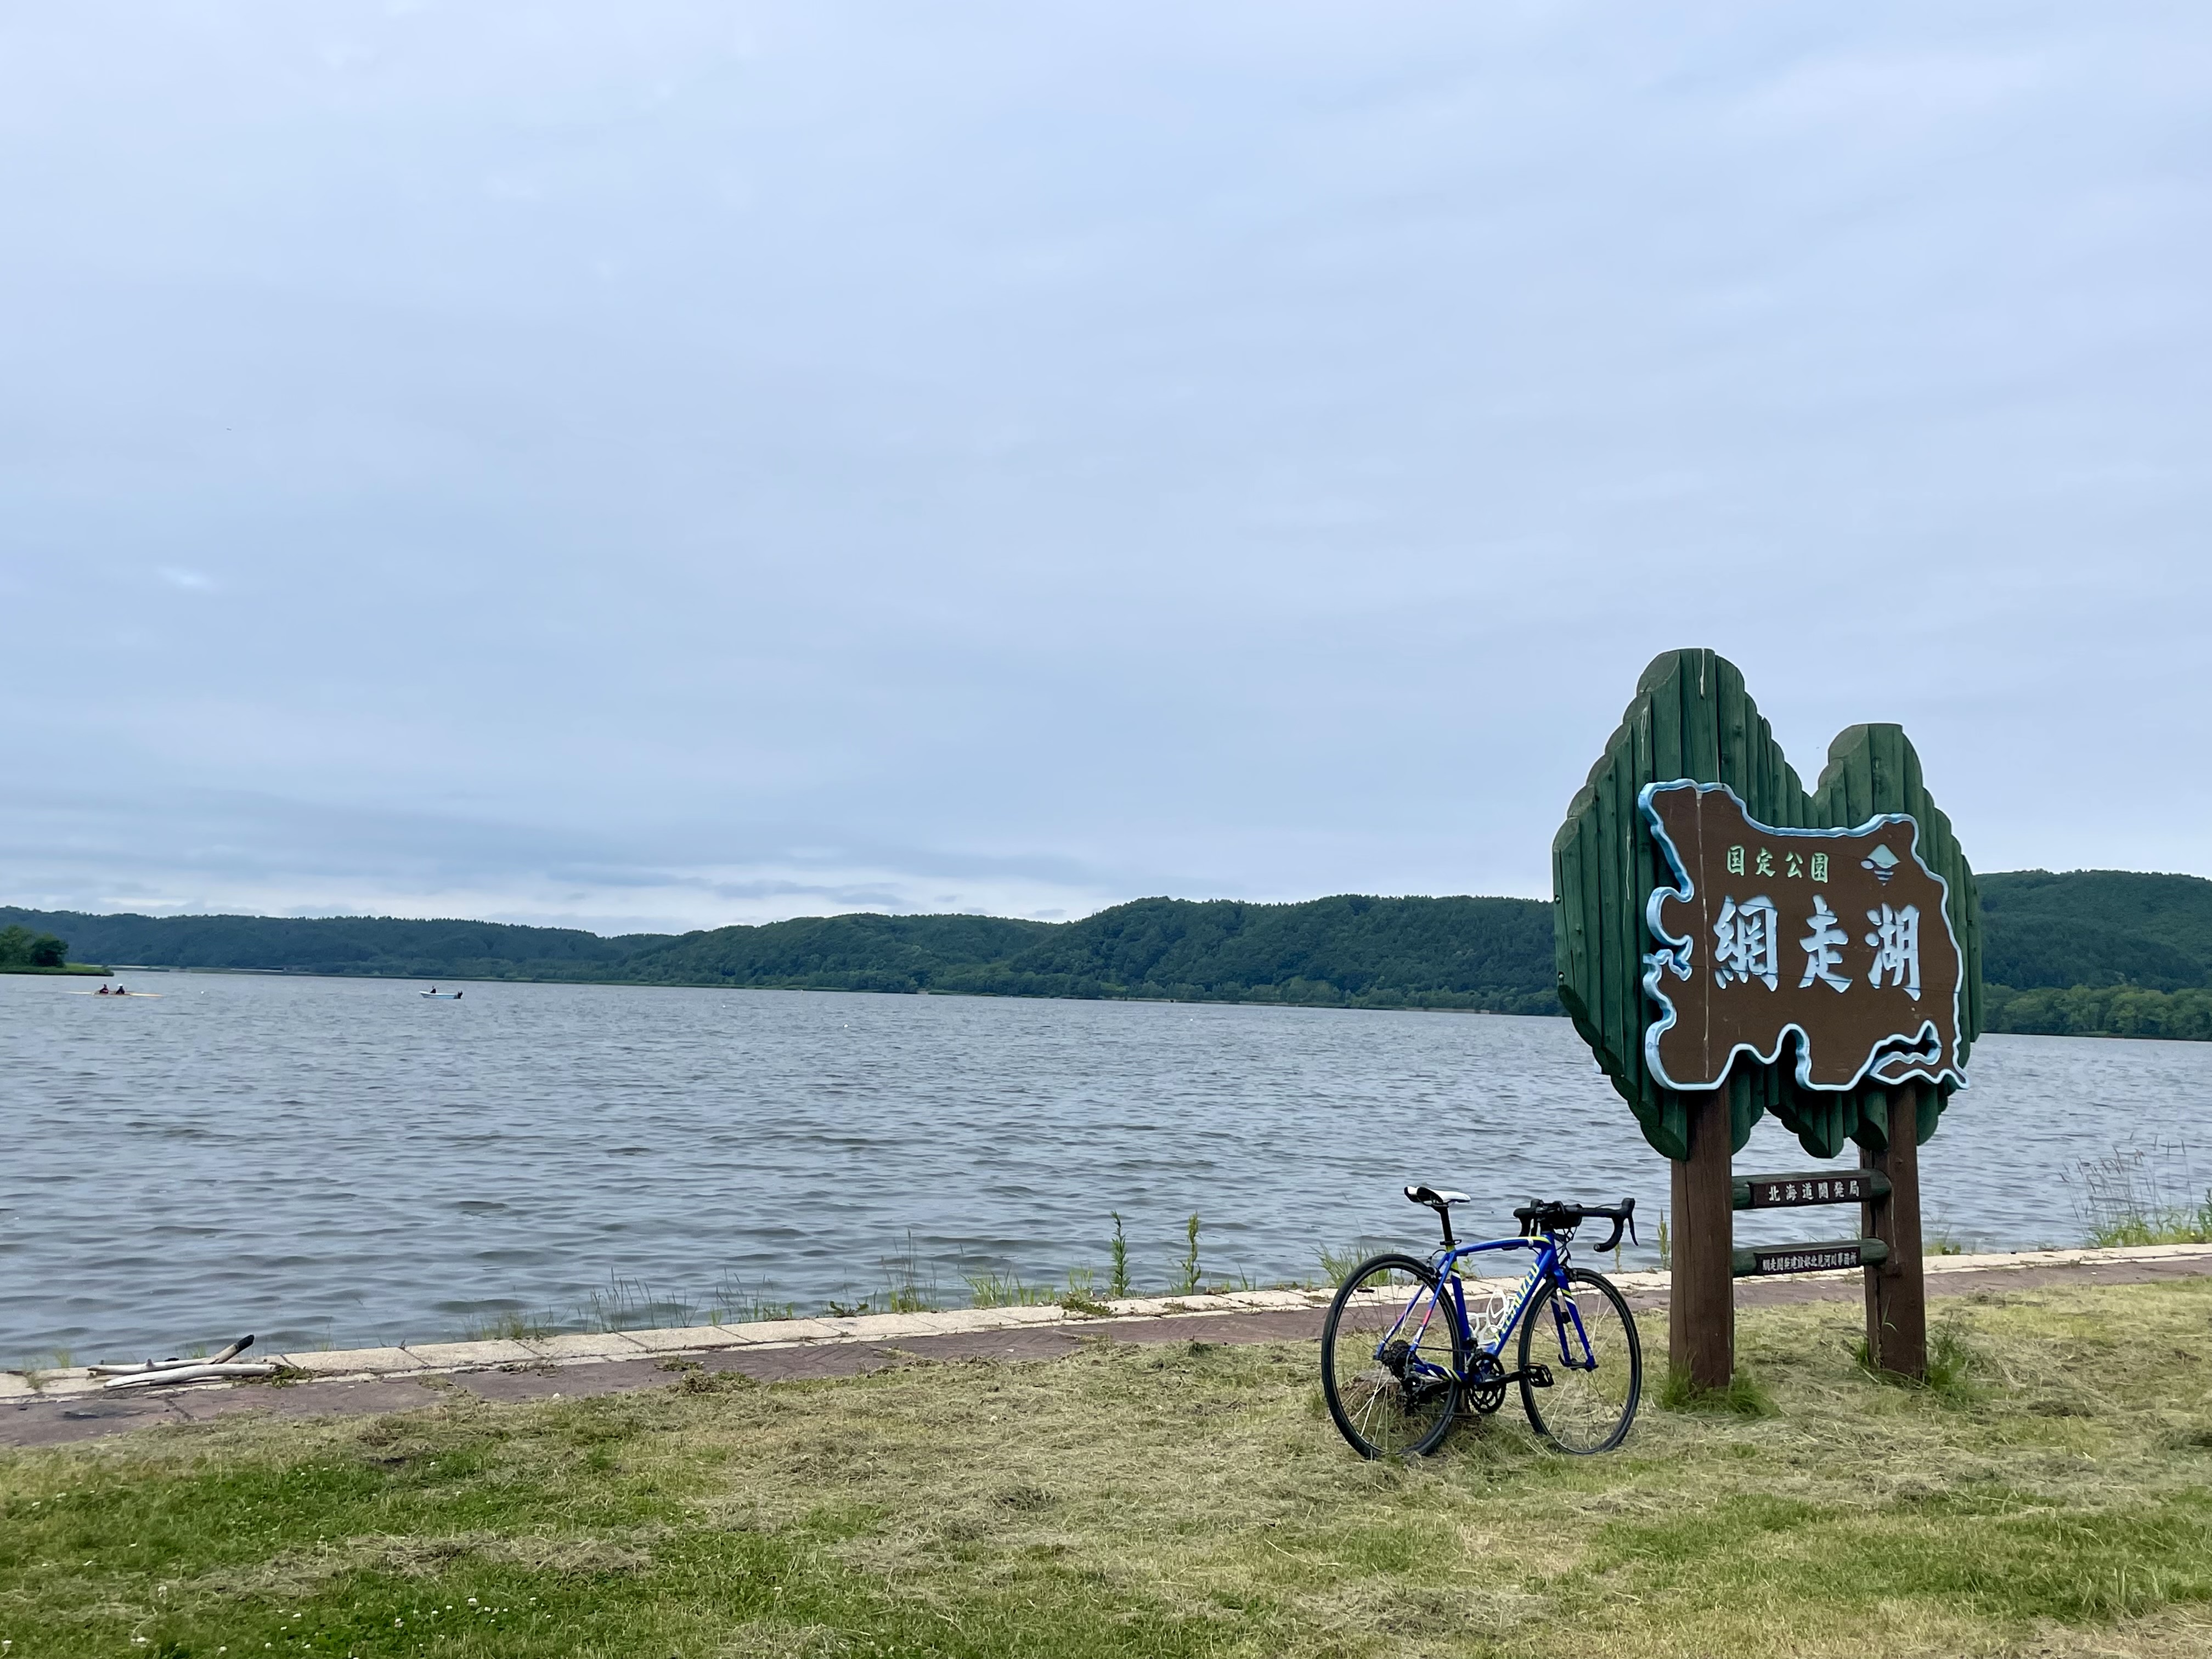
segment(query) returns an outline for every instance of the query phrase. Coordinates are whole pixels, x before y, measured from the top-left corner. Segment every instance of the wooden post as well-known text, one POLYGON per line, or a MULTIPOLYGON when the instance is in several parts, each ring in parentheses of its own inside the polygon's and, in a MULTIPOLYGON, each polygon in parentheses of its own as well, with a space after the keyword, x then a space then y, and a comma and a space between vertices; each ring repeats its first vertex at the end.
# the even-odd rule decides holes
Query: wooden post
POLYGON ((1869 1354, 1877 1369, 1918 1380, 1926 1371, 1926 1324, 1917 1149, 1918 1085, 1908 1084, 1893 1090, 1890 1095, 1887 1146, 1879 1153, 1862 1149, 1862 1165, 1887 1176, 1891 1191, 1886 1201, 1868 1203, 1863 1209, 1863 1231, 1889 1246, 1886 1261, 1866 1271, 1866 1308, 1869 1354))
POLYGON ((1669 1302, 1669 1364, 1699 1390, 1727 1389, 1734 1374, 1731 1118, 1724 1090, 1682 1095, 1689 1119, 1690 1158, 1672 1164, 1672 1281, 1669 1302))

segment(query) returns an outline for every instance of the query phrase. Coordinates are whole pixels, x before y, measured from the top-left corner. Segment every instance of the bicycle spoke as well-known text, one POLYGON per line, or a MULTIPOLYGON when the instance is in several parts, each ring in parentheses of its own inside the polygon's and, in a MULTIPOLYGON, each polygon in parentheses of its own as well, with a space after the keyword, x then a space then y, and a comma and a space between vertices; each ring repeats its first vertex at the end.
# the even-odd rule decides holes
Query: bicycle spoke
POLYGON ((1524 1364, 1534 1359, 1537 1349, 1551 1356, 1543 1362, 1552 1378, 1548 1389, 1523 1384, 1523 1399, 1533 1425, 1565 1451, 1583 1454, 1608 1449, 1626 1435, 1640 1395, 1641 1370, 1640 1348, 1627 1310, 1596 1276, 1577 1271, 1568 1289, 1547 1288, 1528 1316, 1533 1328, 1524 1339, 1524 1364), (1536 1328, 1550 1334, 1541 1343, 1534 1339, 1536 1328))
POLYGON ((1385 1256, 1364 1264, 1340 1291, 1328 1316, 1323 1336, 1323 1388, 1340 1432, 1365 1456, 1416 1455, 1433 1446, 1448 1429, 1456 1398, 1457 1326, 1453 1310, 1439 1303, 1425 1265, 1408 1257, 1385 1256))

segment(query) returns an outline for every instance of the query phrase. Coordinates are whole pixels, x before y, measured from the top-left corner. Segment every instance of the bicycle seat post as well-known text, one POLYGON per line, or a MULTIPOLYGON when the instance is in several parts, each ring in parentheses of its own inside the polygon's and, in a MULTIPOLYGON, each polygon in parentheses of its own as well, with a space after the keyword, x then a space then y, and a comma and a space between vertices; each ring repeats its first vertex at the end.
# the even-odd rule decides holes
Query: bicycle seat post
POLYGON ((1402 1190, 1407 1200, 1434 1209, 1440 1218, 1444 1249, 1455 1248, 1456 1242, 1449 1219, 1449 1209, 1453 1204, 1469 1201, 1468 1194, 1453 1190, 1437 1190, 1425 1184, 1406 1186, 1402 1190))

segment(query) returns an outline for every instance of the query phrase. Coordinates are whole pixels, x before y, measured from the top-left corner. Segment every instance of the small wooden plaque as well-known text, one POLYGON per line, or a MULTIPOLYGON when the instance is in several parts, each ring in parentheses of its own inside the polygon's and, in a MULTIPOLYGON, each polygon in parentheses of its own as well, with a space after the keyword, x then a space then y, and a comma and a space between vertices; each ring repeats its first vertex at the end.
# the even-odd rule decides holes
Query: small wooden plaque
POLYGON ((1791 1207, 1840 1203, 1880 1202, 1888 1198, 1890 1182, 1879 1173, 1859 1169, 1741 1176, 1733 1181, 1733 1207, 1738 1210, 1791 1207))
POLYGON ((1794 1243, 1735 1249, 1733 1253, 1733 1271, 1735 1277, 1764 1276, 1857 1268, 1876 1265, 1887 1259, 1888 1247, 1879 1239, 1860 1238, 1794 1243))

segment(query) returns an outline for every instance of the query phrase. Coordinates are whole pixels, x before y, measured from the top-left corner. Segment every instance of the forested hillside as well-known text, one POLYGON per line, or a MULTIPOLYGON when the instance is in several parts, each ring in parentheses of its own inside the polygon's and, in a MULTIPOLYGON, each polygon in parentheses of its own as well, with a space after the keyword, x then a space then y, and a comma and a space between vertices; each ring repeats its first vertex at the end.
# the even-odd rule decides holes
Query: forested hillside
POLYGON ((214 915, 161 917, 28 910, 0 906, 0 927, 14 925, 61 936, 72 960, 112 963, 410 977, 549 978, 604 976, 641 948, 665 941, 665 934, 605 938, 583 930, 532 927, 465 921, 420 921, 372 917, 286 918, 214 915))
POLYGON ((1549 904, 1505 898, 1384 898, 1345 896, 1289 905, 1145 898, 1072 923, 1048 924, 975 917, 851 915, 727 928, 686 936, 632 957, 623 977, 652 981, 1023 995, 1284 1002, 1328 1006, 1482 1009, 1513 1012, 1556 1012, 1549 904))
POLYGON ((1486 898, 1376 898, 1347 896, 1291 905, 1146 898, 1064 925, 969 915, 838 915, 670 935, 605 938, 579 931, 461 921, 183 916, 157 919, 0 908, 0 921, 62 935, 76 959, 137 964, 415 977, 574 980, 908 992, 1285 1002, 1331 1006, 1460 1008, 1519 1012, 1555 1012, 1549 905, 1537 901, 1486 898))
POLYGON ((2195 876, 2112 871, 1999 872, 1978 878, 1983 903, 1987 1015, 1991 1030, 2032 1034, 2096 1035, 2212 1041, 2212 881, 2195 876))
POLYGON ((942 988, 946 975, 1006 962, 1055 931, 1054 924, 972 915, 894 915, 850 914, 687 933, 641 951, 629 961, 622 977, 645 981, 902 992, 942 988))
MULTIPOLYGON (((1556 1012, 1550 905, 1519 898, 1335 896, 1295 904, 1145 898, 1066 924, 966 915, 849 915, 666 935, 603 937, 582 931, 459 921, 102 915, 0 908, 0 927, 66 939, 72 959, 116 963, 434 978, 530 979, 1101 998, 1126 998, 1556 1012)), ((1980 877, 1991 1030, 2212 1038, 2212 881, 2190 875, 2025 871, 1980 877)))
POLYGON ((2163 991, 2212 986, 2212 881, 2197 876, 2108 871, 2023 871, 1984 875, 1978 878, 1984 921, 1984 981, 2020 989, 2129 985, 2163 991))

